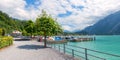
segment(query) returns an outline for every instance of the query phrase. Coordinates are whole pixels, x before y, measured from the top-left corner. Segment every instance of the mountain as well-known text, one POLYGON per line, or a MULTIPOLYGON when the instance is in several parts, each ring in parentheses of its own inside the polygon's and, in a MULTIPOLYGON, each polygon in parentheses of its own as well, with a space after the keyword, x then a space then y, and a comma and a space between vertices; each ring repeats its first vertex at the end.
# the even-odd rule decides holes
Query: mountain
POLYGON ((12 17, 8 17, 10 16, 5 13, 1 11, 0 12, 0 28, 4 28, 7 34, 8 33, 9 33, 13 31, 13 30, 17 30, 22 31, 20 30, 24 29, 24 27, 25 21, 24 21, 17 19, 13 19, 12 17))
POLYGON ((119 11, 117 12, 116 12, 112 14, 111 14, 104 18, 100 20, 95 24, 92 26, 90 26, 81 31, 84 31, 88 33, 88 34, 92 34, 103 35, 119 35, 120 33, 120 11, 119 11))

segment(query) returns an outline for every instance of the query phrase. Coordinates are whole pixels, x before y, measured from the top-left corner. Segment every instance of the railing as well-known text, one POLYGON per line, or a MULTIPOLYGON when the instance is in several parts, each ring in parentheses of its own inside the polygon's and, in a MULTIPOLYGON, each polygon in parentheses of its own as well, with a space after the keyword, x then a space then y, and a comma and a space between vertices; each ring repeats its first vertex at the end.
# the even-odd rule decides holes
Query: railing
POLYGON ((60 52, 63 52, 64 54, 68 54, 71 55, 74 58, 76 57, 76 58, 78 58, 83 60, 118 60, 119 59, 120 60, 120 56, 119 55, 114 55, 115 54, 105 53, 105 52, 100 52, 101 51, 91 50, 91 49, 83 48, 83 47, 78 47, 79 46, 67 45, 67 44, 50 44, 48 45, 49 47, 59 50, 60 52), (118 58, 118 59, 116 59, 114 58, 114 59, 111 58, 114 57, 118 58), (99 56, 100 53, 102 56, 99 56), (82 49, 82 50, 79 50, 82 49), (77 50, 76 49, 77 49, 77 50), (107 56, 106 56, 107 55, 107 56), (109 56, 109 57, 108 56, 109 56), (111 57, 110 57, 111 56, 111 57), (109 58, 109 59, 108 59, 109 58))

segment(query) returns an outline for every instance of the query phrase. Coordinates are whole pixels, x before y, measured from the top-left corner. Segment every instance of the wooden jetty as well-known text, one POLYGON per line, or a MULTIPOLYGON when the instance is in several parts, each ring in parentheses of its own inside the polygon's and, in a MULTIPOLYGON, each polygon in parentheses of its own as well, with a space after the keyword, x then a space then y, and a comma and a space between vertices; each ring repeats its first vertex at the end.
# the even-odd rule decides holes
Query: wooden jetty
POLYGON ((70 37, 69 38, 67 37, 68 38, 64 40, 67 40, 71 42, 78 42, 87 41, 91 41, 95 40, 95 37, 91 36, 87 37, 89 36, 84 36, 80 37, 76 37, 78 38, 70 37))
POLYGON ((73 42, 77 42, 88 41, 92 41, 96 39, 92 37, 86 38, 88 37, 84 38, 80 38, 71 40, 68 41, 73 42))
POLYGON ((47 43, 54 44, 52 43, 57 44, 58 44, 70 42, 78 42, 87 41, 91 41, 95 40, 95 37, 93 36, 54 36, 57 37, 61 40, 47 40, 47 43))

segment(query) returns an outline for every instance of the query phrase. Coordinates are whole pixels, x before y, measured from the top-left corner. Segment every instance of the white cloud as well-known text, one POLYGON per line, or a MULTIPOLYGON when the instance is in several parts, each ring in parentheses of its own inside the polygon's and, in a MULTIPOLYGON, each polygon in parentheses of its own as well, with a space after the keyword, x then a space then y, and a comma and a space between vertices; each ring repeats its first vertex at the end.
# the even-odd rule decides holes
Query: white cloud
POLYGON ((70 26, 66 25, 64 25, 63 28, 64 29, 71 32, 72 30, 72 28, 70 26))
POLYGON ((40 10, 37 10, 31 6, 27 9, 25 6, 28 4, 23 0, 15 0, 17 1, 13 0, 0 0, 0 10, 2 10, 2 11, 7 13, 11 16, 15 18, 22 19, 23 20, 32 19, 36 20, 35 19, 39 13, 37 12, 40 10))
MULTIPOLYGON (((33 4, 33 6, 30 6, 26 8, 27 2, 26 4, 25 0, 0 0, 0 10, 1 10, 7 13, 11 16, 15 18, 24 19, 22 20, 26 19, 30 19, 35 20, 36 16, 40 14, 42 9, 46 10, 47 12, 47 13, 51 14, 54 18, 58 18, 58 22, 62 25, 65 30, 69 30, 72 31, 78 29, 83 29, 87 26, 89 26, 93 24, 99 20, 101 18, 119 10, 120 9, 119 5, 120 7, 120 0, 108 0, 110 1, 104 0, 38 0, 42 3, 38 6, 35 6, 38 8, 35 8, 33 4), (60 17, 57 15, 62 14, 66 14, 68 10, 70 13, 71 11, 71 15, 64 17, 60 17), (81 7, 83 8, 78 8, 81 7)), ((39 2, 35 2, 35 4, 39 5, 39 2)))

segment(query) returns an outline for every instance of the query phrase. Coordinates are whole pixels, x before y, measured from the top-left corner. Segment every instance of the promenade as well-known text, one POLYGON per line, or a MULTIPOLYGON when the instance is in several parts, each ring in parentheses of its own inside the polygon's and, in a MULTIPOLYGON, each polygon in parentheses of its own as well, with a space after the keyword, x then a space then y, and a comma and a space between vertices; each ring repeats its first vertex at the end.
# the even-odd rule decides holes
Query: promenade
POLYGON ((63 56, 63 55, 56 51, 50 48, 45 48, 43 47, 43 43, 35 41, 14 41, 14 44, 12 46, 2 49, 0 49, 0 60, 71 60, 73 59, 68 59, 63 56))

